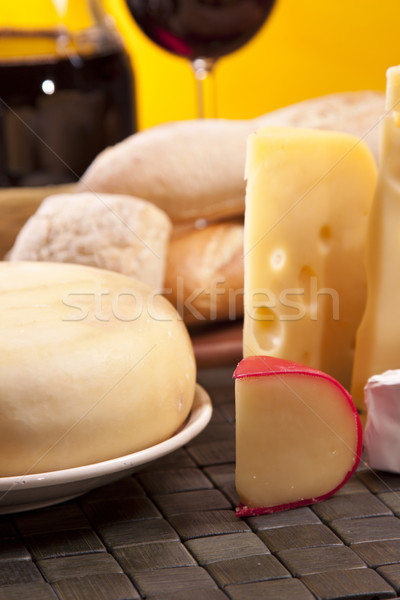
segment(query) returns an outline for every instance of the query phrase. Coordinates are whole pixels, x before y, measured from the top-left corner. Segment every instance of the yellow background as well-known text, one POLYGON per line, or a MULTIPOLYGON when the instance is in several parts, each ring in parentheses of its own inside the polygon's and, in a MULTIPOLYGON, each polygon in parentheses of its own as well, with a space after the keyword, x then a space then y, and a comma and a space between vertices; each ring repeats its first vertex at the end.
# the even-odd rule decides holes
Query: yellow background
MULTIPOLYGON (((311 97, 333 92, 364 89, 385 89, 385 72, 388 67, 400 63, 400 0, 278 0, 270 18, 255 38, 244 48, 218 61, 215 71, 217 106, 216 116, 230 118, 249 118, 279 107, 311 97)), ((196 88, 193 73, 186 60, 170 54, 149 41, 134 23, 123 0, 103 0, 105 8, 112 15, 123 36, 132 59, 136 80, 138 121, 140 130, 165 121, 196 117, 196 88)), ((0 26, 15 23, 37 25, 51 23, 55 17, 55 9, 50 0, 2 0, 0 10, 0 26)), ((77 28, 85 25, 86 0, 66 0, 68 26, 73 22, 77 28)))
MULTIPOLYGON (((222 58, 216 66, 215 77, 217 96, 217 116, 229 118, 249 118, 278 107, 311 97, 333 92, 364 89, 385 89, 385 69, 400 62, 400 0, 278 0, 273 13, 259 34, 244 48, 229 56, 222 58)), ((192 118, 196 116, 196 103, 195 86, 192 72, 186 61, 157 48, 132 22, 123 0, 103 0, 107 10, 113 14, 127 44, 133 61, 136 78, 139 127, 144 128, 170 120, 192 118)))

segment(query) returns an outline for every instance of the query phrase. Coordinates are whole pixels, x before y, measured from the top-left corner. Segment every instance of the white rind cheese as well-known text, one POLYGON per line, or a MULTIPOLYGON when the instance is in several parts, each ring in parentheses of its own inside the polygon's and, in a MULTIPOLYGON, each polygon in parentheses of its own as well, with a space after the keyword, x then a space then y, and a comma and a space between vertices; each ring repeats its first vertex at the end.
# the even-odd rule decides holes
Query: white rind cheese
POLYGON ((393 472, 400 473, 400 370, 389 370, 381 374, 371 377, 366 384, 364 392, 367 411, 367 418, 364 436, 364 445, 368 464, 371 468, 393 472))

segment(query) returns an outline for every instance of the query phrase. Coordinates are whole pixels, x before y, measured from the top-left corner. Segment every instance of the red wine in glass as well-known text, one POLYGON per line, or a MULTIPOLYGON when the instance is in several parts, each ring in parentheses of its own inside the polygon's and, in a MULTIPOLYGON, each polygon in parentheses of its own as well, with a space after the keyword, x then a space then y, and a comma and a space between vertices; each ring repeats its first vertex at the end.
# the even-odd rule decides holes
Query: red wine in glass
POLYGON ((200 116, 204 116, 203 99, 201 93, 201 83, 212 70, 217 59, 231 53, 245 45, 259 30, 268 18, 276 0, 126 0, 129 9, 135 21, 144 33, 159 46, 174 54, 187 58, 192 64, 196 78, 199 83, 199 108, 200 116))

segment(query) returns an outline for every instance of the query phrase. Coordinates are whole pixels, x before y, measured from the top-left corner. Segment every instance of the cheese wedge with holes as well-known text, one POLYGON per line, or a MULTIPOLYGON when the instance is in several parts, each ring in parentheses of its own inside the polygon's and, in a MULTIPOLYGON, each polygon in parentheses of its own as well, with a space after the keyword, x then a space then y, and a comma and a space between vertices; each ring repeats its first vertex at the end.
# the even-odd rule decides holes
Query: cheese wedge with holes
POLYGON ((363 318, 357 333, 353 376, 351 389, 355 402, 361 413, 363 422, 366 416, 364 389, 369 378, 389 370, 400 370, 400 183, 400 66, 389 68, 387 74, 386 108, 387 114, 382 123, 381 138, 381 153, 378 182, 371 210, 366 245, 366 261, 368 288, 368 299, 363 318))
POLYGON ((246 172, 247 180, 244 241, 245 299, 243 349, 244 356, 266 354, 296 361, 326 371, 349 389, 353 359, 355 334, 364 309, 366 297, 366 279, 363 262, 367 217, 373 197, 377 175, 374 159, 366 145, 358 138, 345 133, 288 128, 266 127, 248 137, 246 172))
POLYGON ((167 439, 183 424, 191 409, 195 393, 196 365, 190 337, 177 312, 167 300, 148 286, 121 274, 86 266, 32 261, 28 262, 0 262, 0 477, 13 476, 77 467, 115 458, 141 450, 167 439))
POLYGON ((330 496, 346 482, 359 464, 362 446, 362 428, 357 412, 349 394, 338 382, 328 375, 319 371, 293 362, 266 356, 249 356, 241 361, 235 371, 236 425, 236 488, 241 502, 237 510, 238 516, 249 516, 293 508, 318 502, 330 496))

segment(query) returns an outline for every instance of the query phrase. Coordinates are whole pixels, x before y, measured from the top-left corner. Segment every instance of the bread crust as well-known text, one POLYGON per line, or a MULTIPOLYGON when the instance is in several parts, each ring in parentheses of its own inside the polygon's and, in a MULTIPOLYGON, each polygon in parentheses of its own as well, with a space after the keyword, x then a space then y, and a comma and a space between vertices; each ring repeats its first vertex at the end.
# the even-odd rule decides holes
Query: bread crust
POLYGON ((139 280, 158 290, 162 288, 164 281, 167 248, 172 227, 168 216, 152 203, 126 195, 97 194, 87 193, 77 194, 60 194, 47 197, 21 230, 7 258, 12 261, 38 261, 65 262, 93 266, 121 273, 139 280))
POLYGON ((384 93, 371 91, 360 91, 334 94, 306 100, 248 120, 208 119, 166 123, 138 133, 99 154, 84 175, 76 189, 111 193, 128 194, 149 200, 164 210, 175 224, 202 218, 211 220, 235 216, 243 214, 245 191, 244 171, 247 136, 264 125, 304 127, 342 131, 364 138, 377 160, 379 139, 379 124, 384 112, 384 93))
POLYGON ((202 229, 193 229, 175 237, 171 240, 168 253, 164 293, 183 317, 187 324, 194 325, 212 321, 237 320, 243 316, 243 222, 238 220, 210 224, 202 229))

